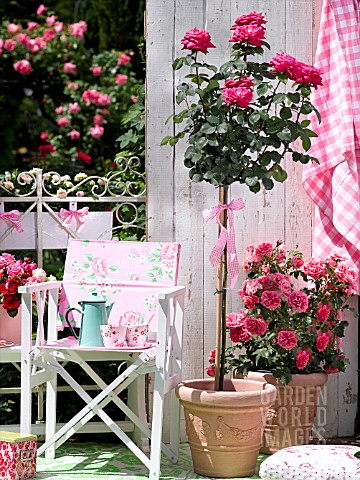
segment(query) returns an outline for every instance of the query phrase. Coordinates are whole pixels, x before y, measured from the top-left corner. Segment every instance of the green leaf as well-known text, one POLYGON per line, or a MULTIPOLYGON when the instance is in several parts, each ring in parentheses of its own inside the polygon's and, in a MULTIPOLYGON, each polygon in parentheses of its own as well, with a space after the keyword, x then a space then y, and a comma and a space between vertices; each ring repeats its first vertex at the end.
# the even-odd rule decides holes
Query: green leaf
POLYGON ((279 165, 275 165, 278 167, 274 173, 273 172, 273 177, 276 181, 281 183, 285 181, 286 180, 288 175, 287 174, 279 165))
POLYGON ((309 126, 311 122, 311 121, 307 119, 303 119, 305 120, 302 120, 301 124, 300 122, 301 127, 305 128, 309 126))
POLYGON ((270 190, 273 189, 274 185, 274 183, 270 178, 264 177, 262 180, 262 182, 266 190, 270 190))
POLYGON ((291 92, 289 93, 287 93, 287 97, 292 103, 296 103, 296 104, 300 102, 300 96, 299 92, 294 92, 296 93, 291 92))
POLYGON ((86 259, 90 262, 93 262, 94 260, 94 256, 91 254, 86 254, 84 255, 86 259))
POLYGON ((215 133, 216 129, 217 128, 213 126, 206 123, 201 127, 200 131, 205 134, 208 135, 215 133))
POLYGON ((175 59, 172 65, 172 67, 174 70, 178 70, 179 69, 183 66, 184 62, 184 57, 180 57, 180 58, 175 59))
POLYGON ((311 141, 309 137, 302 137, 302 145, 304 150, 307 151, 310 149, 311 145, 311 141))
POLYGON ((284 128, 281 132, 277 133, 277 135, 279 139, 285 142, 290 142, 291 138, 291 130, 290 132, 289 128, 284 128))
POLYGON ((166 145, 172 137, 171 136, 168 136, 164 137, 161 141, 161 146, 166 145))
POLYGON ((259 85, 258 86, 256 90, 258 95, 260 96, 266 93, 268 89, 269 88, 267 83, 262 83, 259 85))
POLYGON ((195 174, 191 177, 191 180, 195 182, 199 182, 203 181, 203 176, 200 174, 197 173, 195 174))
POLYGON ((175 137, 171 137, 171 139, 169 141, 170 146, 174 146, 178 143, 179 139, 180 138, 175 137))
POLYGON ((250 188, 251 187, 257 184, 258 182, 258 177, 247 177, 245 180, 246 186, 247 184, 250 188))
POLYGON ((286 100, 286 95, 282 93, 279 93, 275 94, 273 101, 276 104, 283 102, 286 100))
POLYGON ((292 116, 292 110, 288 107, 283 107, 280 111, 280 116, 282 119, 286 119, 286 120, 291 118, 292 116))

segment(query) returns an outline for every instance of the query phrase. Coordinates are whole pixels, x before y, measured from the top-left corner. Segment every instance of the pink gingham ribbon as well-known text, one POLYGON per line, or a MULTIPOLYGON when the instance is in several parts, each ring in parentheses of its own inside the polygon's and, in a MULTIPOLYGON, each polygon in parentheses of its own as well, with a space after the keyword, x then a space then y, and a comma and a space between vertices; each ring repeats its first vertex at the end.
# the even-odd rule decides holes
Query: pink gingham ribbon
POLYGON ((5 220, 11 223, 19 233, 23 232, 24 231, 22 227, 21 223, 19 220, 20 216, 20 212, 17 210, 11 210, 13 211, 2 213, 0 213, 0 218, 5 220))
POLYGON ((59 215, 60 215, 60 218, 64 220, 62 224, 64 226, 68 228, 70 228, 71 223, 73 219, 75 219, 77 224, 77 231, 80 232, 84 226, 85 222, 85 217, 88 215, 89 211, 89 207, 83 207, 82 209, 75 211, 71 211, 61 208, 59 215))
POLYGON ((243 209, 245 205, 242 199, 238 198, 227 204, 220 204, 209 209, 203 210, 203 217, 206 222, 211 220, 216 217, 216 221, 220 227, 220 234, 217 242, 210 255, 210 262, 214 268, 220 260, 227 243, 227 261, 230 278, 230 288, 233 288, 237 280, 239 273, 239 266, 236 249, 235 242, 234 216, 233 211, 243 209), (227 209, 228 211, 229 227, 229 233, 227 230, 220 222, 220 213, 227 209))

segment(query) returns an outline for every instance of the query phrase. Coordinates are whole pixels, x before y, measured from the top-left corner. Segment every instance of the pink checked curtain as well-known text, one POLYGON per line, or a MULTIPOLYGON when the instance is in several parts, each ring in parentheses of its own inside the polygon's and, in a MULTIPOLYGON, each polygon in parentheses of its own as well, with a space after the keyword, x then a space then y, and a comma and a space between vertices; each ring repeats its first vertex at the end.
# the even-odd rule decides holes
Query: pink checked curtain
POLYGON ((316 205, 314 238, 314 255, 324 258, 335 248, 345 250, 357 268, 360 268, 360 207, 359 176, 360 154, 359 136, 360 132, 360 62, 359 13, 357 0, 324 0, 315 64, 322 71, 323 87, 318 88, 313 95, 313 103, 321 114, 322 122, 319 127, 314 116, 313 121, 313 129, 318 135, 313 142, 311 154, 319 159, 320 165, 310 164, 304 167, 303 178, 303 185, 307 193, 316 205))

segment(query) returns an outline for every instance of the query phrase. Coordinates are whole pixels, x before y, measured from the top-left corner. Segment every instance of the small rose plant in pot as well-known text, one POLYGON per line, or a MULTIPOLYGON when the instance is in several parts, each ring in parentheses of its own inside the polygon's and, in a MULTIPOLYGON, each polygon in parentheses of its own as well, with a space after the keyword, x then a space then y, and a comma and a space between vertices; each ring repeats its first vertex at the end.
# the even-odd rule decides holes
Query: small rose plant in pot
POLYGON ((45 271, 38 267, 36 263, 31 261, 29 257, 24 257, 24 259, 18 259, 13 255, 5 252, 1 254, 0 259, 0 303, 7 312, 10 317, 15 317, 20 306, 20 295, 18 292, 18 288, 23 285, 27 285, 44 282, 48 279, 45 271))
MULTIPOLYGON (((238 312, 230 313, 226 315, 226 324, 233 345, 226 350, 227 369, 246 375, 251 370, 262 370, 269 371, 285 385, 291 381, 292 374, 320 372, 334 373, 346 370, 347 361, 342 350, 342 339, 347 322, 342 317, 342 311, 349 310, 356 314, 349 304, 349 300, 356 294, 357 271, 349 265, 347 256, 336 251, 324 260, 313 258, 305 261, 302 254, 299 250, 288 251, 282 242, 278 241, 275 246, 269 243, 247 246, 247 255, 243 262, 243 267, 249 274, 238 292, 244 305, 238 312)), ((210 353, 208 374, 213 375, 213 352, 210 353)))

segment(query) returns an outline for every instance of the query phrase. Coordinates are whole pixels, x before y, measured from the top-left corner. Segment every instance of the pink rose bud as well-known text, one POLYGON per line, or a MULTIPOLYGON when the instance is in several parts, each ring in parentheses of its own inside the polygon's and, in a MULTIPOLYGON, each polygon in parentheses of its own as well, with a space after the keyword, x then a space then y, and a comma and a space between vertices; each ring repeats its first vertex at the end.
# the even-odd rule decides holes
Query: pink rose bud
POLYGON ((60 106, 55 109, 56 114, 60 115, 64 113, 64 107, 62 106, 60 106))
POLYGON ((38 16, 39 15, 41 15, 49 8, 45 7, 42 3, 38 8, 36 12, 38 16))
POLYGON ((132 97, 130 97, 133 102, 134 103, 138 103, 138 98, 136 96, 132 95, 130 96, 132 97))
POLYGON ((46 142, 49 138, 49 136, 47 132, 42 132, 40 135, 40 139, 44 142, 46 142))
POLYGON ((78 191, 77 193, 76 191, 76 196, 79 197, 84 197, 84 195, 85 195, 83 191, 78 191))

